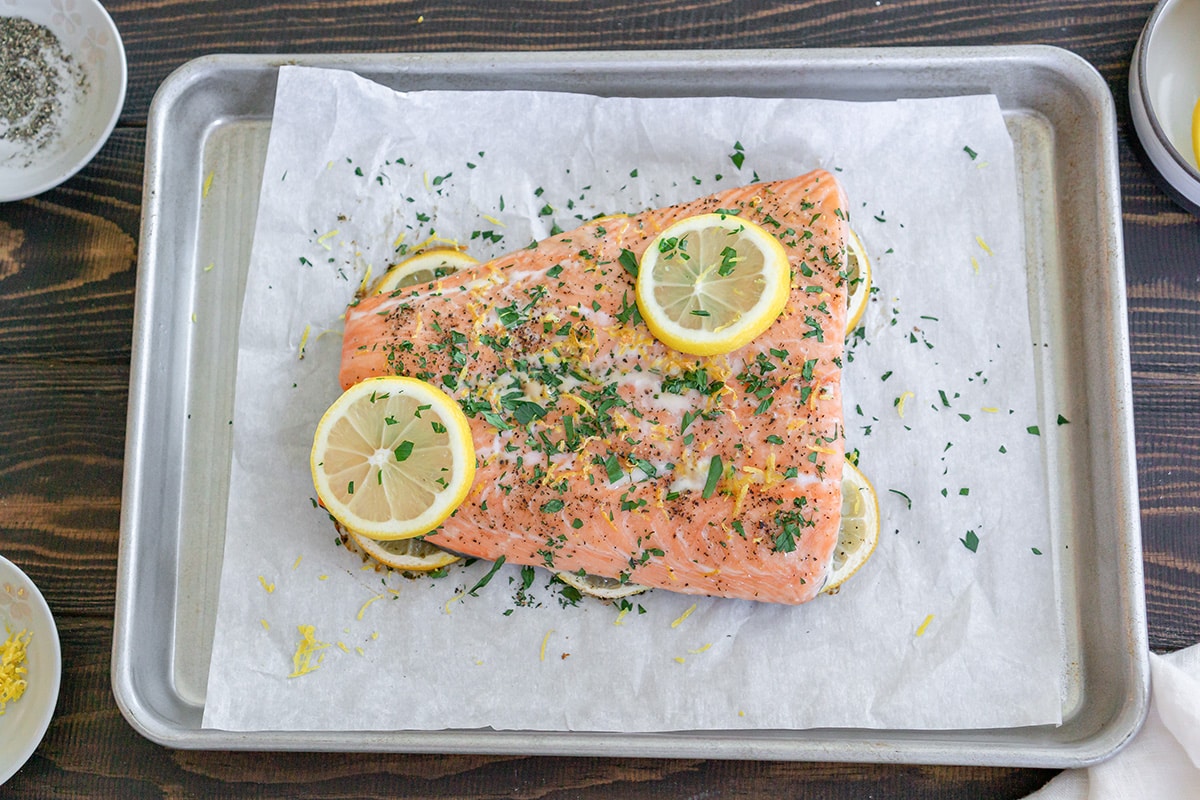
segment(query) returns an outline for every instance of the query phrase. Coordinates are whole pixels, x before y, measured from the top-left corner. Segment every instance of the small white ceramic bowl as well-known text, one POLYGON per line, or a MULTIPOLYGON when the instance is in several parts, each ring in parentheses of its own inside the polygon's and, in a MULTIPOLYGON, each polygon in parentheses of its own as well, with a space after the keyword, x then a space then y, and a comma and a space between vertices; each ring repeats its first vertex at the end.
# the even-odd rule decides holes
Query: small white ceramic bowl
POLYGON ((1194 213, 1200 214, 1200 166, 1193 148, 1191 131, 1193 110, 1200 97, 1200 0, 1162 0, 1154 9, 1140 37, 1131 61, 1129 95, 1134 126, 1148 158, 1165 182, 1169 193, 1177 202, 1194 213))
POLYGON ((0 140, 0 203, 34 196, 61 184, 90 162, 111 134, 124 104, 127 76, 126 58, 121 38, 111 18, 98 0, 0 0, 0 17, 20 17, 48 28, 57 36, 63 51, 86 76, 87 90, 66 98, 56 136, 38 149, 0 140))
POLYGON ((4 715, 0 715, 0 784, 4 783, 19 770, 35 751, 49 726, 56 705, 61 679, 61 652, 57 629, 49 608, 39 590, 17 566, 0 555, 0 645, 11 635, 24 630, 32 633, 27 646, 25 663, 27 686, 21 699, 8 702, 4 715))

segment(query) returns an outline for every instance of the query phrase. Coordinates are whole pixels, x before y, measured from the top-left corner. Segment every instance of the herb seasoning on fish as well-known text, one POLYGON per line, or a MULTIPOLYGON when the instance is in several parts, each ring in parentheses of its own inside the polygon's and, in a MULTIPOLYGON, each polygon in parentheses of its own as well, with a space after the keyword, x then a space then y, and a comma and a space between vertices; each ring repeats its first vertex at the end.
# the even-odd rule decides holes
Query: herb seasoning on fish
POLYGON ((846 328, 846 280, 840 257, 844 249, 843 194, 826 172, 784 181, 744 186, 677 206, 606 218, 440 280, 365 299, 347 312, 341 378, 344 388, 374 374, 405 374, 440 384, 453 394, 471 423, 478 461, 476 489, 428 542, 482 558, 535 566, 690 593, 789 603, 804 602, 817 594, 826 578, 841 519, 842 420, 840 383, 843 337, 827 334, 846 328), (769 225, 788 255, 794 278, 788 308, 765 334, 733 353, 698 359, 667 347, 652 336, 633 299, 641 255, 662 229, 675 220, 716 210, 769 225))
POLYGON ((87 90, 87 78, 81 66, 65 53, 57 36, 47 27, 19 17, 0 17, 0 85, 5 88, 0 94, 0 157, 0 163, 24 160, 26 167, 34 155, 45 148, 59 136, 65 118, 75 106, 77 97, 87 90))

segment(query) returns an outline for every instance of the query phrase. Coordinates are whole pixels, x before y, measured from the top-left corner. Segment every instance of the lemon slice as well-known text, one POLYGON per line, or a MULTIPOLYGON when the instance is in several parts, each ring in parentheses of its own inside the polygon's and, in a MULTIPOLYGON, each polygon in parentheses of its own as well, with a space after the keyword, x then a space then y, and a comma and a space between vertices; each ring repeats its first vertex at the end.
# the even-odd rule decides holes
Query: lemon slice
POLYGON ((821 593, 832 595, 837 593, 843 583, 862 567, 872 554, 878 542, 880 523, 878 501, 874 488, 862 473, 848 461, 843 466, 842 488, 843 492, 842 516, 838 542, 834 552, 831 573, 821 593))
POLYGON ((779 241, 759 225, 730 214, 713 213, 687 217, 667 227, 649 245, 642 256, 636 286, 637 307, 654 336, 668 346, 685 353, 704 356, 727 353, 744 346, 766 330, 787 305, 791 279, 787 254, 779 241))
POLYGON ((459 561, 460 557, 444 550, 419 538, 414 538, 380 541, 347 530, 348 545, 352 543, 367 556, 384 565, 394 569, 415 572, 427 572, 436 570, 459 561))
POLYGON ((845 330, 847 336, 860 322, 866 308, 870 293, 872 277, 870 260, 858 235, 854 230, 848 228, 847 250, 845 268, 849 290, 847 319, 845 330))
POLYGON ((407 377, 384 377, 365 380, 346 391, 327 410, 316 428, 310 462, 314 485, 322 505, 345 528, 366 537, 382 540, 412 538, 434 530, 460 505, 470 489, 475 473, 474 449, 469 422, 455 401, 430 383, 407 377))
POLYGON ((389 294, 403 288, 423 283, 428 283, 464 268, 478 263, 477 259, 459 250, 451 248, 439 248, 419 253, 391 267, 383 276, 373 289, 372 294, 389 294))
POLYGON ((631 583, 623 583, 616 579, 586 574, 567 572, 557 572, 556 577, 564 583, 573 587, 585 595, 607 600, 619 599, 647 591, 648 587, 631 583))

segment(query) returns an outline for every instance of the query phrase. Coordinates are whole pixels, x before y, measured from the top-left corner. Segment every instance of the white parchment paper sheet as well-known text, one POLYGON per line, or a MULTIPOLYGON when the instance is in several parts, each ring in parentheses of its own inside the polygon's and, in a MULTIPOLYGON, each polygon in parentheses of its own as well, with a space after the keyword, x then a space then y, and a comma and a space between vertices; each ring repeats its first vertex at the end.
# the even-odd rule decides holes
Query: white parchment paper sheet
POLYGON ((1062 645, 1044 475, 1037 388, 1032 363, 1024 247, 1011 141, 994 97, 974 97, 871 103, 733 98, 628 99, 542 93, 396 93, 345 72, 282 68, 240 332, 234 449, 224 563, 204 725, 229 730, 558 729, 629 731, 844 726, 904 729, 1018 726, 1060 722, 1062 645), (873 258, 876 292, 845 368, 846 439, 879 492, 884 531, 876 555, 840 594, 794 608, 651 592, 630 614, 593 600, 563 608, 542 571, 527 595, 521 595, 518 569, 506 567, 473 596, 465 593, 490 565, 457 566, 444 578, 413 580, 367 570, 336 542, 330 521, 313 505, 307 453, 316 422, 337 394, 341 315, 368 267, 376 278, 401 251, 433 234, 465 243, 484 260, 604 212, 633 211, 690 199, 753 181, 791 177, 821 166, 835 172, 850 197, 849 215, 873 258), (306 624, 325 647, 317 670, 293 678, 293 655, 306 624))

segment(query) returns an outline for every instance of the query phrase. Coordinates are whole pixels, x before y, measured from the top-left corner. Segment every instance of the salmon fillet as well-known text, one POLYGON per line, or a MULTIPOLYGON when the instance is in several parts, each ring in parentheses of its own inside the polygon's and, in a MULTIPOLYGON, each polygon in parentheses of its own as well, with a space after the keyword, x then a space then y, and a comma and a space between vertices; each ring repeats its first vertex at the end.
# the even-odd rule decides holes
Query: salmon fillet
POLYGON ((428 284, 362 300, 347 312, 340 379, 344 388, 375 375, 410 375, 440 386, 459 402, 470 419, 478 467, 471 493, 450 519, 425 539, 433 544, 483 559, 598 575, 678 592, 794 604, 814 598, 826 580, 839 532, 844 451, 840 381, 846 308, 844 195, 832 175, 820 170, 794 179, 743 186, 684 204, 593 221, 528 248, 428 284), (719 210, 755 221, 778 238, 788 254, 794 278, 787 308, 766 332, 738 351, 714 357, 687 356, 655 340, 637 313, 633 272, 644 249, 662 229, 681 218, 719 210))

